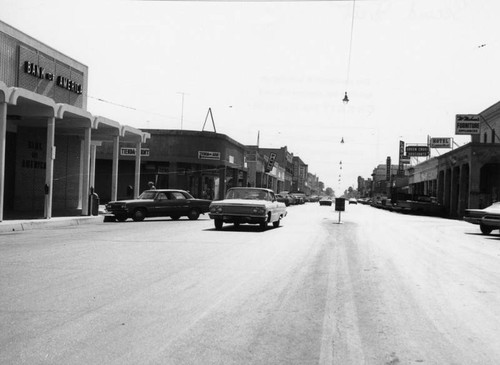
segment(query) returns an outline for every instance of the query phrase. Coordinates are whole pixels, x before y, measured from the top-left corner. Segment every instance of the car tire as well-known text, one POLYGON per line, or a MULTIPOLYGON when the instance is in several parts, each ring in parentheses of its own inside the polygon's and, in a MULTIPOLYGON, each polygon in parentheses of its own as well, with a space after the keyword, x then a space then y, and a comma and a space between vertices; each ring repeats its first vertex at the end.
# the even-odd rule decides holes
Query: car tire
POLYGON ((263 231, 267 229, 268 224, 266 220, 265 222, 261 222, 259 225, 261 230, 263 231))
POLYGON ((218 230, 222 229, 223 225, 223 220, 221 219, 214 219, 214 221, 215 229, 218 230))
POLYGON ((278 228, 280 224, 280 220, 282 219, 278 219, 277 221, 273 222, 273 226, 274 228, 278 228))
POLYGON ((136 209, 133 214, 132 219, 136 222, 142 221, 145 219, 146 215, 146 211, 143 209, 136 209))
POLYGON ((200 214, 196 209, 191 209, 188 214, 188 218, 191 220, 197 220, 199 218, 200 214))
POLYGON ((490 227, 483 224, 480 224, 480 229, 482 234, 487 235, 489 235, 492 231, 493 229, 490 227))

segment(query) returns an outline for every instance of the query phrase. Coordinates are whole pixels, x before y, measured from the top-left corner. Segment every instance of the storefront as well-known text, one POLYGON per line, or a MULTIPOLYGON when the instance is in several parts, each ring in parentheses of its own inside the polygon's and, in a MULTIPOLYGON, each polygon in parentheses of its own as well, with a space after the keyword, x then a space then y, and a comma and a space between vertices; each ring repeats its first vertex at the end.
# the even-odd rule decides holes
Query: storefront
MULTIPOLYGON (((179 130, 162 130, 144 129, 152 137, 142 146, 141 157, 142 162, 140 187, 138 193, 146 189, 149 181, 153 182, 157 188, 176 188, 190 191, 196 197, 214 199, 221 199, 229 187, 247 185, 248 171, 245 159, 245 146, 225 135, 211 132, 179 130)), ((96 190, 104 201, 110 200, 111 196, 103 188, 108 185, 111 177, 109 173, 110 160, 112 156, 112 146, 104 142, 97 150, 96 173, 96 190)), ((133 162, 136 152, 129 143, 121 143, 119 149, 120 158, 118 194, 118 198, 126 198, 130 193, 131 176, 133 168, 133 162)))
POLYGON ((87 67, 0 21, 0 118, 0 220, 19 218, 48 218, 59 215, 89 214, 88 203, 93 179, 93 150, 103 139, 123 138, 140 143, 145 141, 148 135, 139 130, 122 126, 117 122, 110 123, 94 116, 86 110, 87 104, 86 95, 88 75, 87 67))

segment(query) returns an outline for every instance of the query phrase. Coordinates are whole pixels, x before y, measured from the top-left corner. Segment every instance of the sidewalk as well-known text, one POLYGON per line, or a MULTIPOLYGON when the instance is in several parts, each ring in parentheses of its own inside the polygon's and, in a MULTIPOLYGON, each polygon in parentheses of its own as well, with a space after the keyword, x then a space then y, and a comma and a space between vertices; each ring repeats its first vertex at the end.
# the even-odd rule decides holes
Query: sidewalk
POLYGON ((5 220, 0 223, 0 233, 31 230, 38 229, 81 225, 86 224, 96 224, 104 222, 104 210, 100 207, 98 216, 75 216, 55 217, 48 219, 23 219, 5 220))

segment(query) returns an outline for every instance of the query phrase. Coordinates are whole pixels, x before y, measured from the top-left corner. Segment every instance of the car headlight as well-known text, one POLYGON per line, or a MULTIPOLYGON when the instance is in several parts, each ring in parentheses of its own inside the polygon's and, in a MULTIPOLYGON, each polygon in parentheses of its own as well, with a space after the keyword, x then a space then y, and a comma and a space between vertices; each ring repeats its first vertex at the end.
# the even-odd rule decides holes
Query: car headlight
POLYGON ((253 214, 257 214, 260 215, 265 214, 265 208, 261 207, 254 207, 252 211, 253 214))
POLYGON ((213 213, 222 213, 222 207, 220 206, 211 206, 210 208, 210 212, 213 213))

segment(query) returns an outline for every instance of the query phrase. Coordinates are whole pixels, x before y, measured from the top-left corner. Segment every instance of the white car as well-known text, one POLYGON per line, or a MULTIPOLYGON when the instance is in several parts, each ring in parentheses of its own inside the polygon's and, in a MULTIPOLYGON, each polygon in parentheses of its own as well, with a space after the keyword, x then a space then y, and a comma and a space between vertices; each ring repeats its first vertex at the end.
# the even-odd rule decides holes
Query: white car
POLYGON ((482 233, 486 235, 490 234, 492 230, 500 228, 500 202, 494 202, 493 204, 483 209, 466 209, 464 217, 463 216, 464 221, 474 224, 478 224, 482 233))
POLYGON ((229 189, 224 200, 213 201, 210 205, 209 210, 209 217, 214 220, 215 229, 220 230, 224 223, 233 223, 236 227, 242 224, 259 224, 262 230, 266 229, 268 224, 272 223, 274 227, 279 227, 281 219, 285 217, 287 213, 286 206, 283 202, 279 202, 272 190, 263 188, 245 187, 236 187, 229 189))

